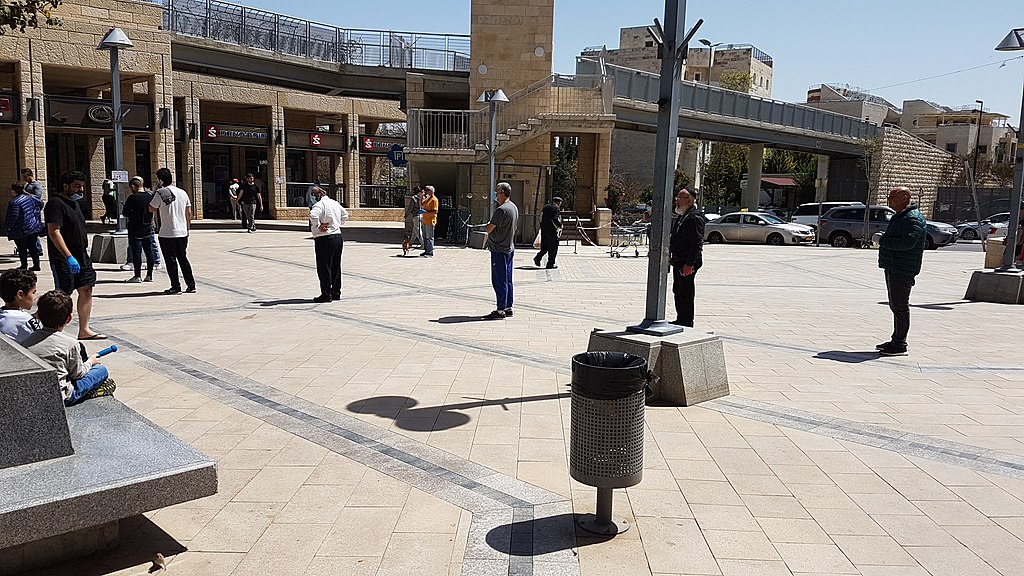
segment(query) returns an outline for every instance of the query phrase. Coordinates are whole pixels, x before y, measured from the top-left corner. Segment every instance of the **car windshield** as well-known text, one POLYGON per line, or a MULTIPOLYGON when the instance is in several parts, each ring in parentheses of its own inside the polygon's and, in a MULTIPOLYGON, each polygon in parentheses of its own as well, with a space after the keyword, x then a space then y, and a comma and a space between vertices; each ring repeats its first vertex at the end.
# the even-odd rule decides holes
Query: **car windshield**
POLYGON ((782 224, 786 222, 777 217, 773 215, 765 213, 762 213, 760 216, 766 221, 770 224, 782 224))

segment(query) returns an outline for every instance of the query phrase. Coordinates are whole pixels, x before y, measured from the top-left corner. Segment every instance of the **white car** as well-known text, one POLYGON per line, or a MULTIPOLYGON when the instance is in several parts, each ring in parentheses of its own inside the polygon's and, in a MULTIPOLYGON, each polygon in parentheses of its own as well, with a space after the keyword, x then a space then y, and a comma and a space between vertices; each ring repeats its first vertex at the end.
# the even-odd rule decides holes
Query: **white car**
POLYGON ((987 238, 991 239, 994 238, 1001 238, 1006 236, 1008 228, 1008 223, 1001 223, 990 223, 987 234, 987 238))
POLYGON ((807 243, 814 242, 815 231, 807 226, 785 222, 773 214, 761 212, 737 212, 725 215, 705 225, 705 240, 709 243, 734 242, 743 242, 766 243, 772 245, 807 243))
MULTIPOLYGON (((1004 212, 992 215, 980 222, 969 222, 958 225, 957 227, 960 238, 967 240, 975 240, 981 238, 984 232, 988 235, 988 231, 983 227, 998 224, 1003 224, 1004 226, 1009 222, 1010 212, 1004 212)), ((1003 233, 1005 235, 1005 227, 1003 233)))

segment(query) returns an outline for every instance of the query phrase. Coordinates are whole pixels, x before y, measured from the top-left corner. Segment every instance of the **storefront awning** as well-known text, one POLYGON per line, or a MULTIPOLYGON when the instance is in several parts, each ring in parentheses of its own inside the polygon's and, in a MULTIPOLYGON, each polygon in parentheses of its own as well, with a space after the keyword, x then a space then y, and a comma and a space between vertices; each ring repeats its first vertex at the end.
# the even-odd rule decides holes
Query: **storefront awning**
POLYGON ((798 185, 792 178, 786 177, 762 177, 761 179, 762 185, 769 184, 778 187, 797 187, 798 185))

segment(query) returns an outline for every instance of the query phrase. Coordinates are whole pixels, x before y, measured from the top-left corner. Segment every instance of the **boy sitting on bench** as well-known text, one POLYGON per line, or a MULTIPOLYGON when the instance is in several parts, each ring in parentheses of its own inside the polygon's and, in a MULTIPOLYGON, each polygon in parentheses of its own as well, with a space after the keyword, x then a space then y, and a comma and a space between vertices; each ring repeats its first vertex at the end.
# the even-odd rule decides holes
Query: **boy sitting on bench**
POLYGON ((83 344, 62 331, 71 322, 73 315, 73 305, 71 297, 57 289, 44 294, 39 298, 37 306, 37 316, 43 328, 32 333, 19 343, 56 369, 65 406, 70 406, 89 398, 113 394, 116 386, 113 380, 108 377, 108 370, 101 364, 98 356, 90 359, 83 344))

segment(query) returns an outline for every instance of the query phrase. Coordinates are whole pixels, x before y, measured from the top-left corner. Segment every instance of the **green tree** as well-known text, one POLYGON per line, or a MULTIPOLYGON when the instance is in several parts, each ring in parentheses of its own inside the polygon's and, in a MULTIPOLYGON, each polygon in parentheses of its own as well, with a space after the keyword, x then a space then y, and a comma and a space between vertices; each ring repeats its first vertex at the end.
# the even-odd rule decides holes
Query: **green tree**
POLYGON ((0 4, 0 36, 4 35, 8 30, 24 33, 28 28, 37 28, 41 17, 46 25, 55 26, 61 25, 61 21, 52 15, 51 10, 55 9, 62 4, 62 0, 2 0, 0 4))
POLYGON ((578 169, 579 144, 577 137, 563 137, 555 138, 552 148, 552 180, 553 194, 563 198, 563 209, 575 209, 575 198, 578 169))
POLYGON ((743 173, 746 172, 749 147, 744 145, 721 143, 714 146, 704 177, 704 205, 719 206, 738 205, 741 192, 740 185, 743 173))
POLYGON ((753 84, 752 78, 749 73, 736 71, 726 71, 721 74, 719 82, 719 86, 724 89, 740 92, 749 93, 753 84))

